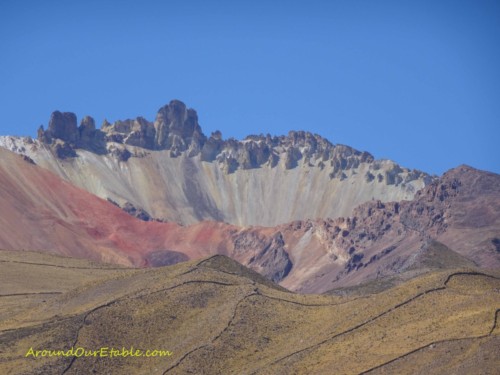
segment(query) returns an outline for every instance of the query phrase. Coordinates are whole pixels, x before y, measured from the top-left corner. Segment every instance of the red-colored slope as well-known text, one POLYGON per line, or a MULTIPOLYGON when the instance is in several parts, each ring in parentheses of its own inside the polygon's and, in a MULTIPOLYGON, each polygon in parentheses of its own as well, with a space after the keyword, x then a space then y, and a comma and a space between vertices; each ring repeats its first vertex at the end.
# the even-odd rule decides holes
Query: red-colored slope
POLYGON ((6 249, 47 251, 71 256, 136 266, 147 265, 146 256, 150 251, 172 250, 185 251, 189 257, 205 255, 223 250, 216 246, 209 246, 211 238, 219 243, 222 235, 216 233, 224 224, 207 223, 196 226, 190 231, 173 223, 144 222, 134 218, 108 202, 99 198, 64 181, 50 172, 26 161, 20 156, 0 148, 0 247, 6 249), (187 249, 185 244, 190 244, 191 248, 187 249))
MULTIPOLYGON (((146 222, 136 219, 110 203, 74 186, 48 171, 25 160, 20 156, 0 147, 0 248, 15 250, 30 250, 51 252, 69 256, 134 266, 156 266, 216 254, 226 254, 245 263, 248 254, 234 252, 234 243, 236 236, 240 233, 247 235, 248 231, 225 223, 203 222, 185 228, 174 223, 146 222)), ((254 236, 265 244, 269 229, 255 228, 251 232, 263 232, 254 236)), ((253 265, 259 266, 258 262, 253 265)))

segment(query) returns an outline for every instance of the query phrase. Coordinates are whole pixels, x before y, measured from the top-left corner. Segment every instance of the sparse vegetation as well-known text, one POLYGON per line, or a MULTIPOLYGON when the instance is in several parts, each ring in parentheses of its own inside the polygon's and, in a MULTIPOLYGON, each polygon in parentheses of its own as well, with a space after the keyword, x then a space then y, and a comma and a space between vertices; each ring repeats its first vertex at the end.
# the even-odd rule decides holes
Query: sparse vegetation
POLYGON ((437 271, 411 279, 397 286, 385 285, 381 288, 366 285, 353 294, 335 295, 300 295, 289 292, 224 256, 217 256, 161 268, 136 270, 37 253, 0 251, 0 319, 0 372, 11 374, 33 373, 188 374, 318 374, 345 373, 474 373, 479 367, 483 373, 494 373, 500 363, 497 354, 500 332, 498 327, 500 275, 469 269, 437 271), (82 347, 94 350, 102 347, 127 348, 131 346, 140 349, 163 349, 173 353, 171 357, 137 358, 61 357, 25 358, 29 348, 67 350, 72 347, 82 347))

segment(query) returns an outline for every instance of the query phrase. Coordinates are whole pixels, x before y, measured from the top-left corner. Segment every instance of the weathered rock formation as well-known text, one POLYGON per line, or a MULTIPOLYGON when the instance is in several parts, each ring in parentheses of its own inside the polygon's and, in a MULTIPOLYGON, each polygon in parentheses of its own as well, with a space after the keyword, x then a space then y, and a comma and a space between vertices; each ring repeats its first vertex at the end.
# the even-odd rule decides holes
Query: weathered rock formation
MULTIPOLYGON (((199 154, 206 140, 199 124, 196 112, 192 109, 186 108, 185 104, 177 100, 173 100, 159 110, 155 122, 151 123, 142 117, 138 117, 134 120, 117 121, 111 124, 105 120, 100 130, 96 130, 94 118, 87 116, 83 118, 79 127, 76 126, 77 121, 75 113, 56 111, 52 113, 47 130, 41 126, 38 131, 38 139, 42 142, 49 145, 63 144, 66 149, 86 149, 92 151, 98 151, 105 150, 106 143, 110 142, 139 147, 151 150, 170 150, 172 156, 178 156, 185 151, 192 156, 199 154)), ((56 156, 63 158, 78 156, 74 153, 56 156)))
POLYGON ((431 177, 422 172, 401 167, 392 161, 374 159, 372 155, 343 145, 335 145, 318 135, 302 131, 291 131, 287 136, 251 135, 240 141, 233 139, 224 140, 220 131, 215 131, 208 137, 203 134, 195 111, 179 101, 174 100, 159 110, 154 123, 141 118, 110 123, 105 120, 100 130, 96 129, 94 119, 85 116, 78 127, 75 114, 56 112, 52 115, 47 130, 40 128, 37 141, 11 137, 0 137, 0 145, 28 156, 40 165, 49 169, 76 185, 105 199, 112 199, 122 208, 128 203, 137 209, 148 213, 151 218, 189 224, 205 220, 218 220, 240 225, 260 225, 271 226, 297 220, 348 216, 357 205, 370 200, 395 201, 412 198, 416 191, 432 181, 431 177))
MULTIPOLYGON (((232 173, 237 169, 251 169, 266 166, 275 167, 281 158, 286 169, 296 168, 300 162, 311 167, 330 168, 330 178, 340 178, 345 170, 355 169, 362 163, 374 163, 374 157, 367 152, 361 152, 344 145, 335 145, 318 135, 303 131, 290 131, 288 136, 250 135, 240 142, 233 139, 223 140, 221 132, 216 130, 208 139, 203 133, 195 110, 187 108, 185 104, 177 100, 173 100, 168 104, 159 109, 154 124, 141 117, 134 120, 117 121, 111 124, 105 120, 100 130, 96 130, 94 120, 89 116, 84 117, 79 127, 76 126, 76 115, 69 112, 53 112, 46 132, 41 126, 38 132, 38 139, 45 144, 62 143, 67 147, 74 149, 101 150, 104 142, 134 146, 150 150, 170 150, 171 157, 177 157, 185 153, 189 157, 200 155, 200 160, 209 162, 218 161, 227 173, 232 173)), ((404 181, 400 175, 404 170, 398 166, 380 176, 389 184, 398 184, 404 181)), ((414 170, 407 177, 408 181, 426 177, 424 173, 414 170)), ((367 175, 369 180, 375 177, 367 175)), ((78 155, 74 153, 65 157, 78 155)))

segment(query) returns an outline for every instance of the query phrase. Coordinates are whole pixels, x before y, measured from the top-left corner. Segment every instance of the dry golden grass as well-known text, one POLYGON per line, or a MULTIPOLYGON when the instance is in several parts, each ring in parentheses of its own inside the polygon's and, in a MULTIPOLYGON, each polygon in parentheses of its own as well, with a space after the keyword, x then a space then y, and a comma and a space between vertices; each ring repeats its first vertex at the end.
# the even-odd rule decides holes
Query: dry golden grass
POLYGON ((388 373, 395 374, 492 373, 499 368, 500 330, 497 323, 500 307, 500 279, 498 274, 465 270, 445 270, 420 276, 377 294, 346 296, 292 294, 222 255, 162 268, 137 270, 99 265, 84 261, 27 252, 19 253, 0 251, 0 373, 11 374, 328 374, 388 373), (60 350, 79 347, 96 350, 102 347, 131 347, 144 350, 160 349, 172 352, 169 357, 79 357, 24 357, 30 348, 60 350))

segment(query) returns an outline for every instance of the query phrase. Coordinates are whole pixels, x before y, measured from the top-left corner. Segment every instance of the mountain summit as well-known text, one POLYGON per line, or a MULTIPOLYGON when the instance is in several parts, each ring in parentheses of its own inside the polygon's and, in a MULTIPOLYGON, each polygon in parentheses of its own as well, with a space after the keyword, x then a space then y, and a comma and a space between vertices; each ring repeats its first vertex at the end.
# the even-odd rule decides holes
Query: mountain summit
POLYGON ((85 149, 96 152, 106 152, 106 146, 107 142, 130 145, 152 150, 171 150, 171 154, 177 156, 182 152, 191 149, 191 153, 198 153, 206 141, 206 137, 203 133, 198 123, 198 118, 195 110, 187 108, 184 103, 174 99, 168 104, 161 108, 158 112, 155 122, 151 123, 140 116, 134 120, 117 121, 111 124, 105 120, 100 129, 96 129, 94 119, 89 116, 85 116, 78 127, 75 113, 54 111, 52 114, 46 131, 42 125, 38 131, 38 139, 45 144, 51 145, 59 158, 73 157, 77 156, 74 150, 78 148, 85 149))
POLYGON ((240 141, 231 138, 224 140, 220 131, 214 131, 209 137, 205 136, 198 122, 197 112, 176 99, 159 109, 154 123, 141 117, 112 123, 105 121, 100 129, 96 129, 94 120, 86 115, 77 127, 77 116, 69 112, 55 112, 51 115, 47 129, 40 127, 37 140, 26 138, 0 137, 0 145, 26 156, 76 185, 111 202, 141 218, 176 222, 186 225, 206 220, 222 221, 238 225, 257 225, 272 226, 296 220, 346 216, 358 205, 369 200, 394 201, 413 198, 414 194, 434 179, 425 173, 405 168, 389 160, 375 160, 371 154, 343 145, 336 145, 321 136, 303 131, 290 131, 287 136, 251 135, 240 141))

